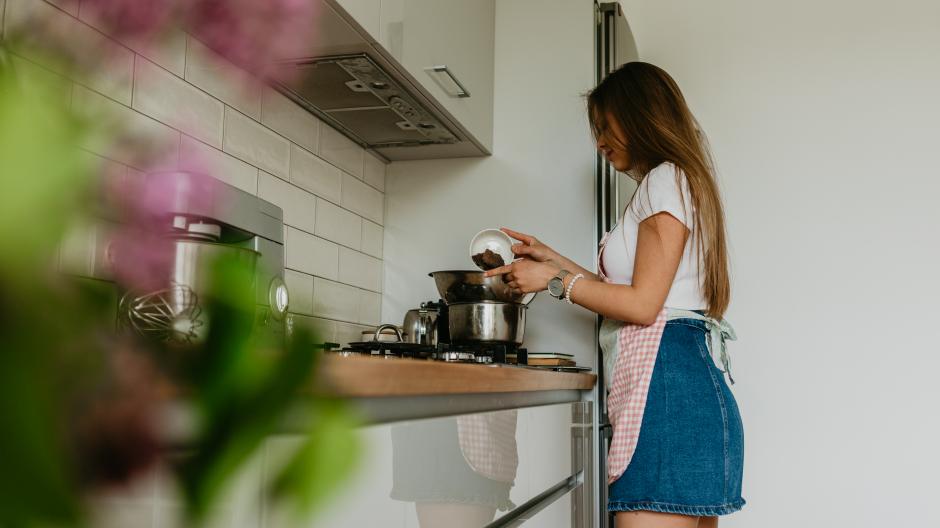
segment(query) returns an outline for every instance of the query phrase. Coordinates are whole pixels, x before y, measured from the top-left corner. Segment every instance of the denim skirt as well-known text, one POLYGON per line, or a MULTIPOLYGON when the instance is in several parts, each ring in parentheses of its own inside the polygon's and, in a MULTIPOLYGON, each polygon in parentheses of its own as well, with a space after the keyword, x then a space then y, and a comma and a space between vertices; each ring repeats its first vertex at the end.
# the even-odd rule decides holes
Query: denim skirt
POLYGON ((674 319, 666 324, 653 371, 636 450, 623 475, 609 486, 608 510, 612 512, 641 510, 699 516, 725 515, 741 509, 745 502, 741 495, 743 466, 743 429, 738 407, 721 371, 708 351, 706 322, 692 319, 674 319))

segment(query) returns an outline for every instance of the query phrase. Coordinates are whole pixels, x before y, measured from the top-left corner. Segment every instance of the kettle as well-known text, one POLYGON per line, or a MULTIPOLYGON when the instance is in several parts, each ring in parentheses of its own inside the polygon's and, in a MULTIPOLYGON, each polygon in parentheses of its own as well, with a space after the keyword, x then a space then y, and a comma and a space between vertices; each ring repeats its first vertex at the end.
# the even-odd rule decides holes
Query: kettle
POLYGON ((405 342, 430 346, 436 346, 440 339, 439 327, 440 311, 440 305, 432 302, 422 303, 418 309, 411 309, 406 313, 402 327, 405 342))

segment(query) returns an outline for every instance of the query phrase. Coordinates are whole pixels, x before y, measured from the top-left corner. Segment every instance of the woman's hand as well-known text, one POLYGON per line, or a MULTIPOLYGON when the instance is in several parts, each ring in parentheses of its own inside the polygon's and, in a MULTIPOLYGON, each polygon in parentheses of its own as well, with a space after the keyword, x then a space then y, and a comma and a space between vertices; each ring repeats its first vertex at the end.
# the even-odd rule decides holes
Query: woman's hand
POLYGON ((539 262, 527 259, 521 259, 507 265, 487 271, 484 275, 488 277, 499 275, 504 275, 504 279, 515 293, 528 293, 541 291, 547 289, 548 282, 557 275, 561 267, 551 262, 539 262))
POLYGON ((532 236, 505 228, 500 229, 511 237, 521 242, 512 246, 513 253, 518 257, 527 258, 539 262, 546 262, 551 261, 560 262, 560 255, 551 248, 532 236))
MULTIPOLYGON (((540 241, 533 236, 515 231, 507 228, 500 228, 504 233, 521 242, 512 246, 512 250, 515 256, 523 260, 532 261, 549 265, 555 270, 548 278, 553 277, 559 269, 564 269, 574 274, 580 274, 592 279, 597 279, 597 275, 565 257, 540 241)), ((544 284, 540 289, 545 289, 544 284)))

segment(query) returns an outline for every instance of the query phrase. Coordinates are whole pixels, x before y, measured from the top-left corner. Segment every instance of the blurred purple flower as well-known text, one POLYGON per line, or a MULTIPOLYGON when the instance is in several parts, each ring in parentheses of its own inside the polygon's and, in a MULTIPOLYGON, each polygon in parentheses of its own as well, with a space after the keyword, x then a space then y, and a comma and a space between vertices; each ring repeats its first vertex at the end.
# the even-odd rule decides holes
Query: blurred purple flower
POLYGON ((126 288, 137 291, 154 291, 167 287, 173 262, 172 241, 165 236, 134 226, 125 226, 114 233, 110 246, 110 254, 115 280, 126 288))
POLYGON ((211 211, 220 206, 217 202, 219 182, 202 171, 194 170, 197 163, 191 159, 188 165, 189 172, 158 172, 150 174, 139 180, 127 178, 115 180, 108 194, 116 199, 115 205, 123 224, 112 234, 109 253, 115 280, 127 289, 144 292, 150 292, 168 287, 174 260, 172 217, 183 206, 211 211))
POLYGON ((109 33, 119 39, 146 39, 166 30, 178 13, 180 0, 82 0, 81 9, 83 17, 95 20, 96 24, 106 28, 109 33))
POLYGON ((274 76, 277 60, 302 55, 305 45, 311 42, 315 31, 319 2, 306 0, 83 0, 81 8, 85 16, 94 19, 97 25, 118 38, 135 42, 158 41, 160 36, 174 30, 183 30, 193 35, 217 53, 261 79, 274 76))
POLYGON ((208 46, 229 60, 265 80, 275 74, 276 60, 297 56, 303 53, 305 45, 312 41, 319 2, 308 0, 199 0, 189 4, 186 17, 186 27, 208 46))

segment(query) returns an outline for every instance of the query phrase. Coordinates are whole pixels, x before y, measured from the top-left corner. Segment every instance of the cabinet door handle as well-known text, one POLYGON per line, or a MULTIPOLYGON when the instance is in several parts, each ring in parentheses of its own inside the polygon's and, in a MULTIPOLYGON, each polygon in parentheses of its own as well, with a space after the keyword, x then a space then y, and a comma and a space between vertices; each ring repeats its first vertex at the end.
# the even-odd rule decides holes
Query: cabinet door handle
POLYGON ((429 73, 452 97, 465 98, 471 97, 471 94, 449 69, 446 65, 439 65, 425 68, 425 71, 429 73))

